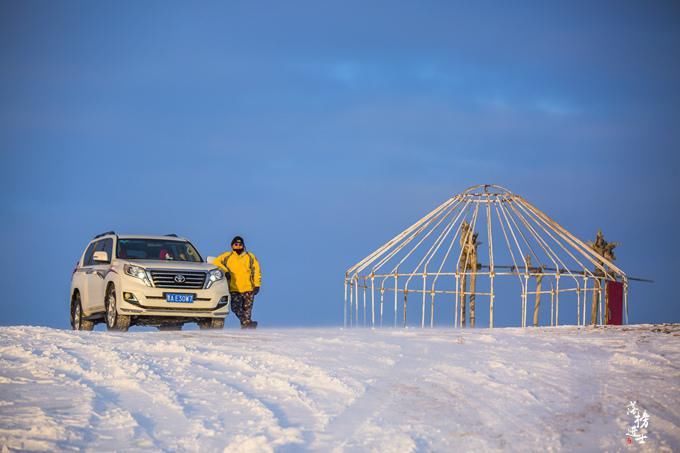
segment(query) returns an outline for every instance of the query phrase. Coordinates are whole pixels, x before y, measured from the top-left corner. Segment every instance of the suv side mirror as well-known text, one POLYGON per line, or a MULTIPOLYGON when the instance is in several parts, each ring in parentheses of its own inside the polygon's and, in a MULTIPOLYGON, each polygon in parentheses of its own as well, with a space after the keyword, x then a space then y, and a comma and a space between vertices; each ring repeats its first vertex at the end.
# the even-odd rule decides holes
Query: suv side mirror
POLYGON ((95 251, 93 255, 93 261, 98 262, 103 262, 108 263, 109 261, 108 253, 105 251, 95 251))

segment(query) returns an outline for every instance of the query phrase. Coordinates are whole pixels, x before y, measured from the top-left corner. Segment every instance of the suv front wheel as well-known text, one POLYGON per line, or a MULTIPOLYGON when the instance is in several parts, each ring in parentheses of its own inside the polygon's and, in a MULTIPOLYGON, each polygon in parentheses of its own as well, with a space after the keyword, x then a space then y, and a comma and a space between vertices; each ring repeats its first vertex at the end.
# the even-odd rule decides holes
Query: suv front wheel
POLYGON ((127 331, 130 325, 131 317, 126 315, 122 315, 117 312, 116 293, 114 285, 112 283, 107 289, 105 302, 106 308, 106 322, 108 330, 127 331))

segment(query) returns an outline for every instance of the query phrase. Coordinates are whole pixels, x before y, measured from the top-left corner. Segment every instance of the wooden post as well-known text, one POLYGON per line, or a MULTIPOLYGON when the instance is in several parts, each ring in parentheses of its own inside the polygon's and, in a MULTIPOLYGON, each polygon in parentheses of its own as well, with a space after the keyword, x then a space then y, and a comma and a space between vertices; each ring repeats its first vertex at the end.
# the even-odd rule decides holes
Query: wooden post
POLYGON ((460 283, 461 287, 461 292, 460 321, 460 327, 466 327, 466 302, 467 272, 469 261, 468 238, 471 229, 469 223, 464 220, 461 225, 461 235, 460 237, 461 253, 459 265, 459 270, 462 274, 462 279, 460 283))
POLYGON ((591 310, 591 325, 595 326, 597 323, 598 303, 599 305, 600 291, 601 283, 598 277, 594 282, 591 310))
POLYGON ((463 277, 461 281, 461 295, 460 318, 460 323, 461 327, 466 327, 466 297, 467 275, 463 273, 463 277))
POLYGON ((605 306, 604 315, 604 325, 608 324, 608 320, 610 319, 609 308, 609 290, 608 292, 609 285, 605 284, 604 291, 605 306))
POLYGON ((539 321, 539 310, 541 298, 541 292, 543 275, 539 274, 536 278, 536 293, 534 310, 533 319, 533 326, 537 328, 539 321))
POLYGON ((531 272, 536 273, 536 294, 533 315, 533 326, 536 327, 538 326, 539 318, 539 312, 541 295, 542 281, 543 277, 542 272, 542 267, 537 267, 539 268, 532 267, 531 259, 531 255, 525 255, 525 261, 530 273, 531 272))
POLYGON ((464 220, 461 226, 461 235, 460 242, 462 251, 458 269, 463 273, 463 279, 461 282, 461 325, 463 328, 466 324, 466 306, 467 272, 470 271, 470 326, 474 328, 475 324, 476 281, 476 273, 478 269, 477 256, 477 248, 479 244, 477 241, 478 233, 473 233, 471 225, 464 220))
POLYGON ((550 296, 551 314, 551 318, 550 325, 553 326, 555 325, 554 317, 554 296, 555 294, 553 285, 550 282, 551 287, 550 296))
MULTIPOLYGON (((593 292, 591 311, 591 325, 596 325, 598 313, 601 309, 600 305, 601 293, 603 284, 606 284, 605 273, 598 267, 593 274, 596 276, 593 292)), ((601 230, 598 230, 595 241, 588 241, 588 245, 598 254, 602 256, 606 259, 612 262, 616 259, 614 252, 614 249, 620 244, 606 241, 601 230)), ((606 314, 608 311, 608 299, 605 291, 605 317, 604 324, 606 324, 606 314)), ((604 265, 603 261, 600 261, 600 265, 604 265)))
MULTIPOLYGON (((476 293, 475 295, 476 287, 476 281, 477 261, 476 244, 475 244, 471 254, 471 260, 470 267, 471 271, 470 282, 470 292, 471 290, 470 299, 470 327, 475 328, 475 311, 476 293)), ((476 237, 476 233, 474 236, 476 237)))

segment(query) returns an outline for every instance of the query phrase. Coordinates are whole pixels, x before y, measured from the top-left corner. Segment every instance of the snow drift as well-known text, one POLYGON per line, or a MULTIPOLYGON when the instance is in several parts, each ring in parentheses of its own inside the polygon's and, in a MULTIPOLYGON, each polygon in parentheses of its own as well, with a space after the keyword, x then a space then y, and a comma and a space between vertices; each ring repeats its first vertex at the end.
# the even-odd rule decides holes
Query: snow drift
POLYGON ((36 327, 0 327, 0 450, 64 450, 273 451, 493 451, 626 450, 669 451, 680 449, 680 326, 644 326, 591 329, 572 327, 520 329, 433 330, 295 329, 290 330, 150 332, 75 332, 36 327), (625 407, 633 400, 650 415, 646 444, 626 445, 632 420, 625 407))

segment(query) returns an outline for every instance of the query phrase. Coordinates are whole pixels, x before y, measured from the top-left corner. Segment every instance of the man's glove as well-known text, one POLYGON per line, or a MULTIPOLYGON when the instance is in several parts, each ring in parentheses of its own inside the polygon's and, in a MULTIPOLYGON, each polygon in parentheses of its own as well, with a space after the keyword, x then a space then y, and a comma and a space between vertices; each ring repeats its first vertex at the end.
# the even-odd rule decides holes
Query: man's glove
POLYGON ((254 287, 253 294, 256 295, 259 293, 260 289, 260 287, 254 287))

